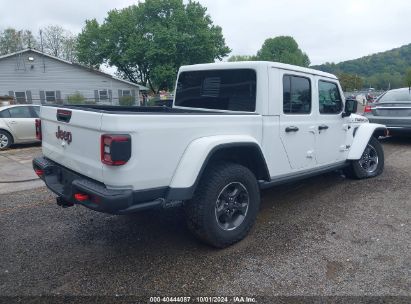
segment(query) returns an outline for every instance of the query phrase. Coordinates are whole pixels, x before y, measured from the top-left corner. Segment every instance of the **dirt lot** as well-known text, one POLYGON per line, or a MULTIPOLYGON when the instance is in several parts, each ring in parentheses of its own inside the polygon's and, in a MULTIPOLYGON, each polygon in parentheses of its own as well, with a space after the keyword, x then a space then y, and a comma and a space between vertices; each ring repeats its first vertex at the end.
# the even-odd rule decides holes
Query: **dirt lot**
POLYGON ((5 151, 0 151, 0 196, 3 194, 37 188, 45 184, 40 180, 34 172, 32 166, 32 158, 41 154, 41 146, 38 144, 22 144, 14 146, 10 149, 5 151))
POLYGON ((386 168, 384 174, 378 178, 361 181, 347 180, 336 172, 290 185, 271 189, 263 193, 263 205, 255 227, 247 239, 225 250, 215 250, 200 243, 188 233, 181 210, 150 212, 128 216, 115 216, 97 213, 81 207, 62 209, 55 204, 53 195, 44 188, 0 195, 0 295, 155 295, 206 295, 210 296, 231 295, 336 295, 411 296, 411 243, 410 232, 411 190, 411 139, 389 139, 384 141, 386 168))

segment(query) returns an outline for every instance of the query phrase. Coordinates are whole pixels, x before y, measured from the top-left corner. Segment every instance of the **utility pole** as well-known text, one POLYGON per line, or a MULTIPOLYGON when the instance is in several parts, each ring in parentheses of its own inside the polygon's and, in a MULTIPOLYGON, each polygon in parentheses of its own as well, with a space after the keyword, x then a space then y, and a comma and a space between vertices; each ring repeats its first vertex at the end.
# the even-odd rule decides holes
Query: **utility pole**
POLYGON ((44 57, 43 42, 42 32, 41 28, 39 32, 40 36, 41 50, 42 54, 43 68, 43 72, 45 72, 45 61, 44 57))

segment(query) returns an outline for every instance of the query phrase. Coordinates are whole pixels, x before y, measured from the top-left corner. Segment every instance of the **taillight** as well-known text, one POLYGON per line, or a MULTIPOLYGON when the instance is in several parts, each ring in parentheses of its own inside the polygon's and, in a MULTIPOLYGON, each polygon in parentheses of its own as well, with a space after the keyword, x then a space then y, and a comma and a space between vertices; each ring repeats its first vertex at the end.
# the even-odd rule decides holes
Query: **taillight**
POLYGON ((38 140, 42 140, 42 134, 41 125, 41 121, 40 119, 36 119, 35 122, 35 127, 36 137, 38 140))
POLYGON ((81 202, 82 202, 86 201, 90 199, 89 195, 82 193, 75 193, 74 196, 75 200, 81 202))
POLYGON ((38 169, 36 169, 34 170, 36 174, 40 177, 42 177, 44 174, 44 170, 38 169))
POLYGON ((365 106, 364 111, 364 113, 368 113, 372 112, 372 107, 370 105, 366 105, 368 106, 365 106))
POLYGON ((130 135, 111 135, 105 134, 101 136, 101 159, 102 163, 112 166, 119 166, 123 165, 127 163, 131 156, 131 139, 130 135))

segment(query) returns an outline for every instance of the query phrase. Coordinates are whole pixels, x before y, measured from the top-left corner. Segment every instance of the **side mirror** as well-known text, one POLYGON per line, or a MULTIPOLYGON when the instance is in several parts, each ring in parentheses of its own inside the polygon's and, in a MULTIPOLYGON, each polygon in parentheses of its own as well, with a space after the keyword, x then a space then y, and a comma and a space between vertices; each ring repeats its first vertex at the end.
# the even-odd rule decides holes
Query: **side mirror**
POLYGON ((352 113, 356 113, 357 111, 357 109, 358 103, 356 99, 347 99, 345 105, 344 112, 342 113, 342 117, 347 117, 351 115, 352 113))

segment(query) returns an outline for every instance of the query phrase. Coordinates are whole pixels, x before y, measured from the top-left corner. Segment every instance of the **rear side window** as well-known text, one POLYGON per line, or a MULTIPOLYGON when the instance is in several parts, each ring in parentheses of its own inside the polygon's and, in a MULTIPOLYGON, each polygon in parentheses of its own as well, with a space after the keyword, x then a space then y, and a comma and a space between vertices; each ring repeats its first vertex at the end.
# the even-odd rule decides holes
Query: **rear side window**
POLYGON ((232 70, 213 70, 184 72, 180 73, 176 90, 175 104, 176 106, 208 109, 255 112, 256 100, 256 72, 251 69, 234 69, 232 70))
POLYGON ((378 102, 382 103, 386 102, 390 102, 403 101, 411 102, 411 90, 407 89, 403 90, 393 91, 389 91, 381 97, 378 101, 378 102))
POLYGON ((320 114, 338 114, 342 111, 343 105, 342 100, 337 84, 332 82, 324 81, 320 80, 318 85, 319 89, 319 108, 320 114))
POLYGON ((7 110, 0 111, 0 118, 10 118, 10 112, 6 109, 7 110))
POLYGON ((283 110, 284 114, 307 114, 311 113, 311 83, 310 79, 304 77, 288 75, 283 75, 283 110))
POLYGON ((11 118, 32 118, 32 116, 29 107, 25 106, 21 107, 16 107, 10 108, 8 109, 10 113, 11 118))

